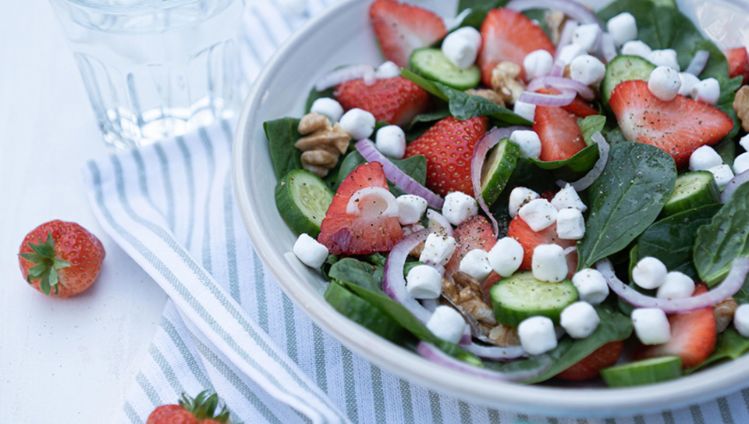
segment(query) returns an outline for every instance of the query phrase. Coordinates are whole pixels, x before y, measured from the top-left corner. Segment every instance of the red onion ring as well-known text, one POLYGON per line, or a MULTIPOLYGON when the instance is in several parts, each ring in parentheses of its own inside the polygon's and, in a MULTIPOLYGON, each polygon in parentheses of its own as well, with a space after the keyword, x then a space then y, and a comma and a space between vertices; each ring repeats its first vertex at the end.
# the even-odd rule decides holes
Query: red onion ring
POLYGON ((461 345, 465 350, 476 355, 476 356, 497 361, 506 361, 528 356, 527 354, 521 346, 510 346, 506 347, 488 346, 480 345, 472 342, 468 344, 461 345))
POLYGON ((355 145, 356 150, 369 162, 380 162, 383 166, 383 170, 387 179, 404 192, 422 197, 426 200, 430 207, 441 209, 444 202, 443 198, 422 185, 397 167, 377 149, 372 141, 364 139, 357 142, 355 145))
POLYGON ((729 273, 721 284, 709 291, 693 297, 678 299, 659 299, 641 293, 623 283, 615 274, 611 262, 607 259, 597 262, 596 267, 603 275, 612 291, 616 293, 621 299, 634 306, 639 307, 659 308, 668 313, 680 313, 715 305, 737 293, 742 287, 749 271, 749 257, 741 257, 734 260, 729 273))
POLYGON ((426 216, 430 223, 429 227, 433 230, 442 229, 448 236, 453 237, 453 227, 445 217, 441 214, 435 210, 429 209, 426 214, 426 216), (432 228, 436 226, 438 228, 432 228))
POLYGON ((471 162, 471 177, 474 195, 481 209, 487 216, 492 224, 493 229, 495 236, 498 235, 498 223, 490 211, 488 206, 483 198, 481 187, 481 176, 484 164, 488 151, 499 143, 503 138, 508 138, 513 131, 520 130, 527 130, 527 127, 512 126, 514 127, 495 128, 485 135, 475 146, 471 162))
POLYGON ((348 81, 359 79, 373 79, 375 74, 375 70, 373 66, 369 65, 353 65, 337 69, 324 76, 316 83, 315 88, 318 91, 322 91, 336 86, 348 81))
POLYGON ((542 9, 557 10, 562 12, 570 18, 580 22, 588 24, 593 23, 600 24, 595 14, 590 10, 576 1, 570 0, 512 0, 505 7, 521 12, 531 9, 542 9))
POLYGON ((537 78, 531 81, 527 87, 527 90, 533 92, 543 88, 553 88, 561 91, 568 90, 573 90, 582 97, 587 100, 592 100, 595 98, 595 94, 591 88, 580 82, 568 78, 551 76, 546 76, 537 78))
POLYGON ((746 171, 738 175, 728 182, 723 191, 721 195, 721 203, 725 204, 731 199, 734 193, 740 186, 749 181, 749 171, 746 171))
POLYGON ((406 282, 404 276, 404 267, 407 257, 412 250, 427 238, 429 231, 424 230, 406 237, 393 247, 389 254, 384 267, 384 276, 382 286, 383 291, 391 298, 399 303, 409 310, 421 323, 426 323, 433 314, 423 306, 408 293, 406 289, 406 282))
MULTIPOLYGON (((579 192, 584 190, 591 186, 600 176, 603 172, 608 161, 610 146, 600 132, 595 132, 591 138, 597 144, 599 151, 599 157, 594 166, 585 176, 575 182, 569 183, 575 190, 579 192)), ((568 183, 560 180, 556 182, 559 187, 565 187, 568 183)))
POLYGON ((435 363, 451 369, 491 380, 500 381, 509 381, 520 382, 532 379, 537 377, 547 370, 551 364, 551 360, 546 356, 542 357, 542 361, 538 367, 528 370, 506 373, 479 367, 456 359, 446 354, 433 345, 424 342, 420 342, 417 347, 417 351, 422 357, 435 363))
POLYGON ((709 60, 710 56, 709 52, 705 50, 698 50, 695 54, 687 68, 685 72, 697 76, 699 76, 705 68, 709 60))
POLYGON ((556 61, 548 75, 550 76, 557 77, 562 77, 563 75, 565 66, 560 61, 556 61))
POLYGON ((600 53, 602 57, 607 61, 605 62, 610 62, 613 58, 617 56, 617 52, 614 40, 612 36, 608 33, 603 33, 600 40, 600 53))
POLYGON ((555 54, 555 58, 558 57, 561 48, 571 43, 573 39, 575 30, 579 24, 574 20, 567 20, 563 25, 557 45, 557 49, 555 54))
POLYGON ((553 107, 560 106, 566 106, 570 104, 574 101, 577 94, 575 91, 569 90, 560 90, 560 94, 550 94, 538 93, 530 91, 525 91, 519 96, 519 101, 540 106, 548 106, 553 107))

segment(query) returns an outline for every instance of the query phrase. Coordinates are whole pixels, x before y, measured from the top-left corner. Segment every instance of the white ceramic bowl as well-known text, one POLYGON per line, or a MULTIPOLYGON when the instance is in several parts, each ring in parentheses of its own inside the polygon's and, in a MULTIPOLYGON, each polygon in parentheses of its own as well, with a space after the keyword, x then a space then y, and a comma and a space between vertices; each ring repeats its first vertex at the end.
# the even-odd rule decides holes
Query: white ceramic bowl
MULTIPOLYGON (((674 408, 727 394, 747 385, 749 378, 749 356, 672 382, 631 389, 611 389, 596 387, 573 387, 531 386, 489 381, 440 367, 372 333, 338 313, 327 304, 322 296, 326 283, 320 275, 283 256, 292 248, 295 237, 281 219, 275 207, 274 190, 276 184, 262 127, 264 121, 287 116, 301 116, 308 91, 318 77, 339 65, 359 63, 379 64, 382 60, 368 22, 368 1, 348 0, 341 3, 306 26, 283 46, 258 79, 240 117, 234 148, 234 172, 236 193, 245 224, 258 253, 277 279, 286 293, 318 324, 348 347, 373 363, 402 377, 430 388, 472 402, 513 411, 539 415, 599 417, 629 415, 674 408)), ((420 2, 446 15, 455 10, 455 1, 427 0, 420 2)))

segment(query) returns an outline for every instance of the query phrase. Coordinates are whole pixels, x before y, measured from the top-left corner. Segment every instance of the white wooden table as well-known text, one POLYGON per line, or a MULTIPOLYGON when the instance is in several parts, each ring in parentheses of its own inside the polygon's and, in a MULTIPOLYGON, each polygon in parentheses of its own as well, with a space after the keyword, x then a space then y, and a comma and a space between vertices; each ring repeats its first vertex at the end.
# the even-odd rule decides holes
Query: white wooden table
POLYGON ((105 154, 105 147, 94 119, 76 66, 50 5, 46 0, 2 0, 0 18, 0 274, 0 398, 1 422, 31 424, 57 422, 96 423, 111 422, 111 415, 121 404, 121 400, 137 369, 158 322, 166 296, 100 229, 89 209, 80 170, 87 158, 105 154), (97 235, 104 243, 107 253, 102 274, 96 285, 82 297, 68 300, 49 299, 27 287, 19 271, 16 254, 25 234, 40 223, 56 218, 78 222, 97 235))

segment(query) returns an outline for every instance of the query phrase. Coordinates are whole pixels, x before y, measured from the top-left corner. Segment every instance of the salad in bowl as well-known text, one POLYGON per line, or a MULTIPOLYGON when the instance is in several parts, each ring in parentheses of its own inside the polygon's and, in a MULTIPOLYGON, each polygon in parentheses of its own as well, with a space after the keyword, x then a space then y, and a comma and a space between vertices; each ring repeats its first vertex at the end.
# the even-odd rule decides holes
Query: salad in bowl
POLYGON ((335 310, 372 332, 441 365, 482 378, 531 384, 553 380, 602 382, 613 387, 637 386, 675 379, 715 363, 736 358, 749 350, 749 292, 744 287, 749 269, 749 149, 749 86, 749 58, 743 46, 723 53, 668 1, 618 0, 596 13, 570 0, 460 1, 455 17, 447 21, 428 9, 394 0, 374 0, 369 7, 369 21, 383 56, 381 64, 356 63, 329 71, 311 88, 303 117, 280 117, 263 125, 276 178, 275 201, 281 218, 298 237, 288 255, 321 273, 328 282, 324 297, 335 310))

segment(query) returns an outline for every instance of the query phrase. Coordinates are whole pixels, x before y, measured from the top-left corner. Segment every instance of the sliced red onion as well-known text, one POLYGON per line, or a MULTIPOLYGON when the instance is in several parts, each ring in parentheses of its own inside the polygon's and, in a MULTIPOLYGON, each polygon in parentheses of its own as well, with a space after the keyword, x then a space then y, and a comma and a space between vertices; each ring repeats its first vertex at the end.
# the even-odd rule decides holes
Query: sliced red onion
POLYGON ((355 144, 356 150, 369 162, 378 162, 382 164, 385 175, 387 179, 404 192, 422 197, 426 200, 430 207, 441 210, 444 202, 443 198, 422 185, 395 165, 377 149, 372 141, 364 139, 359 141, 355 144))
POLYGON ((573 39, 575 29, 580 25, 575 20, 567 19, 564 24, 557 44, 557 48, 555 57, 558 56, 560 49, 565 46, 570 44, 573 39))
POLYGON ((601 25, 595 14, 589 9, 576 1, 570 0, 512 0, 505 7, 518 11, 524 11, 532 9, 540 9, 557 10, 563 12, 566 16, 579 22, 587 24, 594 23, 601 25))
POLYGON ((435 210, 429 209, 426 214, 426 215, 430 222, 430 229, 434 230, 438 229, 442 229, 448 236, 453 236, 453 227, 445 217, 441 214, 435 210))
POLYGON ((558 77, 562 77, 564 72, 565 65, 560 61, 555 61, 551 71, 550 70, 549 76, 558 77))
POLYGON ((425 358, 435 363, 451 369, 491 380, 520 382, 532 379, 537 377, 547 370, 551 365, 551 360, 546 356, 542 357, 540 363, 537 367, 527 370, 505 373, 475 366, 449 356, 433 345, 424 342, 420 342, 417 347, 417 352, 425 358))
POLYGON ((710 56, 709 52, 705 50, 698 50, 695 54, 687 68, 685 72, 692 74, 696 76, 699 76, 705 68, 709 60, 710 56))
MULTIPOLYGON (((610 146, 600 132, 595 132, 591 138, 597 144, 599 151, 599 157, 594 166, 585 176, 578 180, 569 184, 578 192, 586 189, 592 185, 600 176, 603 172, 608 161, 610 146)), ((565 187, 568 183, 560 180, 556 182, 559 187, 565 187)))
POLYGON ((433 313, 423 306, 408 293, 404 276, 404 268, 407 257, 412 250, 427 238, 429 231, 423 229, 423 231, 413 234, 405 238, 393 247, 388 256, 384 269, 384 276, 382 286, 383 291, 391 298, 407 308, 418 320, 426 324, 433 313))
POLYGON ((616 293, 621 299, 636 307, 660 308, 667 313, 680 313, 715 305, 732 296, 740 290, 744 283, 749 272, 749 257, 741 257, 734 260, 729 273, 721 284, 709 291, 693 297, 677 299, 661 299, 643 294, 628 286, 616 276, 611 263, 608 259, 600 261, 596 264, 596 268, 602 273, 612 291, 616 293))
POLYGON ((550 94, 538 93, 530 91, 525 91, 519 96, 519 101, 540 106, 549 106, 553 107, 558 106, 566 106, 572 103, 576 96, 576 92, 571 90, 561 90, 560 94, 550 94))
POLYGON ((375 70, 373 66, 369 65, 353 65, 337 69, 328 74, 323 77, 316 83, 315 88, 318 91, 322 91, 339 85, 345 82, 358 79, 370 80, 374 81, 375 70))
POLYGON ((492 224, 495 235, 498 235, 498 223, 490 211, 488 206, 483 198, 481 186, 481 182, 482 172, 487 153, 503 139, 509 137, 513 131, 520 130, 527 130, 527 127, 512 126, 514 127, 495 128, 485 135, 475 146, 471 162, 471 177, 474 195, 483 212, 487 215, 492 224))
POLYGON ((740 186, 749 181, 749 171, 746 171, 736 176, 730 181, 726 185, 721 195, 721 202, 725 204, 731 199, 734 193, 740 186))
POLYGON ((482 358, 498 361, 505 361, 528 356, 527 354, 521 346, 512 346, 504 347, 480 345, 475 343, 471 343, 466 345, 460 345, 466 350, 482 358))
POLYGON ((384 208, 379 214, 380 216, 387 217, 393 217, 398 216, 399 207, 393 194, 387 189, 380 187, 368 187, 356 191, 350 198, 345 212, 350 215, 359 215, 363 212, 360 207, 363 200, 370 198, 373 200, 373 203, 384 203, 384 208))
POLYGON ((592 100, 595 98, 595 94, 591 88, 580 82, 568 78, 552 76, 546 76, 537 78, 531 81, 527 87, 527 90, 533 92, 543 88, 553 88, 561 91, 568 90, 573 90, 582 97, 587 100, 592 100))
POLYGON ((617 51, 613 37, 608 33, 602 33, 600 41, 600 50, 601 56, 607 61, 605 62, 610 62, 613 58, 617 56, 617 51))

